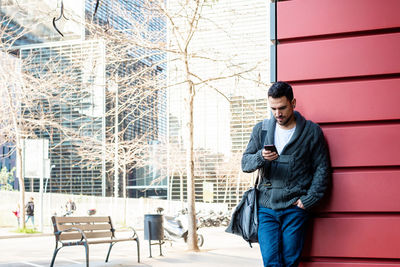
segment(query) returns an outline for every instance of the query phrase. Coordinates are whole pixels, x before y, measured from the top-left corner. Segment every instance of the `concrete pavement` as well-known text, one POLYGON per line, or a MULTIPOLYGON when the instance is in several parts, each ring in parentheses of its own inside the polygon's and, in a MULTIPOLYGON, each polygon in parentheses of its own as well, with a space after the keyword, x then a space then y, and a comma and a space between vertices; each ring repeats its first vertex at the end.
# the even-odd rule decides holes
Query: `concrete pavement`
MULTIPOLYGON (((20 238, 32 237, 45 236, 51 236, 52 234, 50 227, 48 227, 44 228, 44 232, 42 233, 29 234, 19 233, 16 232, 16 228, 8 227, 0 227, 0 239, 20 238)), ((30 228, 30 226, 26 227, 29 228, 30 228)))
MULTIPOLYGON (((225 228, 222 227, 212 228, 202 228, 198 231, 203 234, 205 241, 203 246, 200 252, 188 252, 186 244, 182 241, 167 243, 162 246, 163 256, 159 256, 159 250, 158 246, 152 246, 152 251, 153 257, 149 259, 149 252, 148 241, 143 240, 143 231, 138 231, 140 239, 141 253, 141 263, 137 264, 135 243, 127 242, 119 243, 114 246, 108 263, 104 263, 108 245, 94 245, 90 246, 90 266, 146 266, 169 267, 183 266, 198 267, 226 266, 233 267, 244 267, 248 266, 257 267, 262 267, 262 262, 258 244, 254 244, 252 249, 242 238, 224 232, 225 228)), ((54 248, 55 241, 50 229, 46 229, 44 234, 23 235, 10 232, 10 228, 0 228, 0 244, 2 256, 0 259, 0 267, 8 266, 12 267, 23 266, 49 266, 54 248)), ((70 267, 85 266, 84 247, 69 247, 61 249, 56 260, 55 266, 66 266, 70 267)), ((130 233, 123 230, 122 235, 130 233)))

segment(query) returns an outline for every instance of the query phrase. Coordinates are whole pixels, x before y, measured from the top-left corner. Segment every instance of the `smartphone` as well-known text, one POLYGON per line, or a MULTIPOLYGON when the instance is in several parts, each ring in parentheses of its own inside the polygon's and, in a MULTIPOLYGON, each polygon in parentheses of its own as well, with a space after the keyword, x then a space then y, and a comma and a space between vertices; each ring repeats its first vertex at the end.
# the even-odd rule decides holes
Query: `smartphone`
POLYGON ((276 145, 270 144, 272 145, 264 145, 264 149, 272 152, 276 152, 278 154, 277 150, 275 146, 276 145))

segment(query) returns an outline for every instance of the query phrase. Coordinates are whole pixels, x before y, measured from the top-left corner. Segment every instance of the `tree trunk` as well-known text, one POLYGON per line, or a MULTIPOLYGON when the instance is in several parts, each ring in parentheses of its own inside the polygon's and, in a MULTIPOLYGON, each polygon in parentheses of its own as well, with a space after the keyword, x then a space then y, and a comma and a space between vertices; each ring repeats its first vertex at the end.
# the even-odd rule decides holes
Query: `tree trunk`
POLYGON ((126 164, 124 164, 123 169, 123 190, 124 206, 124 217, 123 222, 124 226, 126 225, 127 203, 126 185, 127 184, 126 181, 127 180, 126 178, 127 174, 126 169, 126 164))
POLYGON ((169 178, 168 187, 168 191, 167 198, 168 196, 168 201, 171 201, 172 199, 172 192, 174 175, 170 173, 168 177, 169 178))
POLYGON ((18 176, 20 195, 20 224, 23 230, 26 228, 25 219, 25 189, 23 173, 23 169, 22 152, 21 141, 17 141, 17 160, 20 164, 20 166, 18 176))
MULTIPOLYGON (((188 238, 187 242, 189 250, 199 251, 197 243, 197 229, 196 220, 195 197, 194 174, 194 159, 193 142, 194 144, 193 131, 194 125, 193 121, 194 99, 194 86, 192 81, 188 80, 189 86, 188 110, 189 114, 187 129, 188 131, 188 141, 186 161, 187 177, 187 191, 188 213, 188 238)), ((189 71, 186 72, 189 74, 189 71)))
POLYGON ((18 176, 20 195, 20 220, 22 228, 24 229, 26 228, 25 219, 25 189, 23 173, 23 167, 24 165, 22 153, 22 141, 20 133, 20 129, 18 126, 18 122, 17 118, 19 114, 19 109, 15 108, 13 101, 14 99, 13 95, 11 91, 10 87, 6 86, 8 101, 8 106, 10 110, 15 111, 12 114, 13 127, 15 132, 15 137, 17 156, 17 161, 20 165, 18 176))

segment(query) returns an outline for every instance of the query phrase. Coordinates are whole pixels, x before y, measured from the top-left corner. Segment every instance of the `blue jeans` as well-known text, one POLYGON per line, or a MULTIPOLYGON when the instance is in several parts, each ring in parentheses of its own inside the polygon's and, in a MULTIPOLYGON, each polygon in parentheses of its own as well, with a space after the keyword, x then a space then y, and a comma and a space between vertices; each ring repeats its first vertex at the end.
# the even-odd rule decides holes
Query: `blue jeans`
POLYGON ((274 210, 260 206, 258 212, 259 223, 258 234, 259 243, 262 256, 265 267, 269 266, 284 267, 289 267, 298 266, 304 242, 306 228, 306 224, 308 217, 308 212, 296 206, 289 207, 281 210, 274 210))
POLYGON ((31 222, 34 227, 34 216, 32 215, 27 215, 27 217, 25 223, 27 223, 30 218, 31 220, 31 222))

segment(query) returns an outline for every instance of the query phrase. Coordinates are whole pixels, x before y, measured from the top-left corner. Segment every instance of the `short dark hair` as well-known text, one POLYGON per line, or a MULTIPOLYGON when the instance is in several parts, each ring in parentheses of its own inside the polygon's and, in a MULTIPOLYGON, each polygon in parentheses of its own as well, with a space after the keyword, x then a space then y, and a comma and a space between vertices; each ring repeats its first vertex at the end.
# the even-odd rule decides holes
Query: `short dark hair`
POLYGON ((268 97, 276 98, 280 98, 284 96, 286 96, 289 101, 292 101, 294 97, 292 88, 288 83, 280 81, 276 82, 269 88, 268 94, 268 97))

